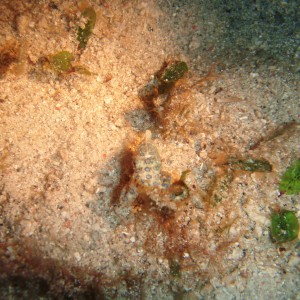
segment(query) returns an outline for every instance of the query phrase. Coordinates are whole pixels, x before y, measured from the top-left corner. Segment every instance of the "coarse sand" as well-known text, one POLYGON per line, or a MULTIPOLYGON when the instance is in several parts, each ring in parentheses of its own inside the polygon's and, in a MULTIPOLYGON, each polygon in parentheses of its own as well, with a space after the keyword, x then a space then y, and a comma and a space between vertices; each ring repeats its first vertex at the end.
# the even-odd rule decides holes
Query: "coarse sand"
POLYGON ((300 249, 299 240, 277 245, 270 238, 270 215, 273 210, 283 208, 294 211, 299 220, 300 214, 299 195, 282 195, 279 191, 280 177, 291 164, 300 157, 300 87, 299 83, 300 57, 299 1, 227 1, 131 0, 102 1, 44 0, 1 0, 0 6, 0 299, 300 299, 300 249), (140 91, 164 65, 176 61, 184 61, 190 70, 165 94, 157 95, 151 108, 138 96, 140 91), (81 13, 88 7, 93 7, 97 16, 96 23, 85 49, 78 49, 77 30, 88 22, 81 13), (67 72, 59 72, 51 67, 51 58, 62 50, 74 54, 73 68, 67 72), (243 171, 243 160, 260 160, 265 169, 243 171), (159 178, 158 187, 147 178, 159 178), (150 159, 152 168, 146 169, 150 159), (146 174, 139 166, 145 166, 146 174))

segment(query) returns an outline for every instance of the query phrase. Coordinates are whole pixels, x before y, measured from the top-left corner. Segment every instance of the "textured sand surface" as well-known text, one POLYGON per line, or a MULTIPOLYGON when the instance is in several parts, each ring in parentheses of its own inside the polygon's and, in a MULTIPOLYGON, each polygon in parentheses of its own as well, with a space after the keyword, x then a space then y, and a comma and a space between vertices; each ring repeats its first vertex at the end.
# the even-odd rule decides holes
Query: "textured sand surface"
POLYGON ((0 264, 0 294, 11 299, 140 299, 299 299, 299 240, 281 245, 272 244, 269 232, 271 210, 280 207, 295 211, 298 218, 300 209, 299 196, 279 195, 280 177, 289 165, 300 157, 299 58, 299 27, 296 1, 285 5, 278 1, 265 7, 254 4, 247 6, 244 2, 221 4, 216 0, 210 4, 200 1, 93 1, 89 2, 65 1, 4 1, 0 3, 0 172, 0 264), (163 120, 155 119, 137 94, 165 62, 172 60, 186 61, 189 71, 168 94, 157 99, 156 109, 163 120), (92 75, 69 72, 58 75, 43 63, 63 49, 75 55, 74 65, 84 66, 92 75), (97 13, 96 25, 85 50, 80 53, 76 36, 78 27, 85 23, 80 12, 91 5, 97 13), (229 157, 239 159, 255 158, 268 161, 272 166, 272 172, 250 172, 230 169, 228 163, 229 157), (142 185, 139 179, 149 175, 169 177, 171 188, 142 185), (147 165, 147 154, 154 160, 153 169, 159 166, 156 173, 142 174, 134 167, 147 165))

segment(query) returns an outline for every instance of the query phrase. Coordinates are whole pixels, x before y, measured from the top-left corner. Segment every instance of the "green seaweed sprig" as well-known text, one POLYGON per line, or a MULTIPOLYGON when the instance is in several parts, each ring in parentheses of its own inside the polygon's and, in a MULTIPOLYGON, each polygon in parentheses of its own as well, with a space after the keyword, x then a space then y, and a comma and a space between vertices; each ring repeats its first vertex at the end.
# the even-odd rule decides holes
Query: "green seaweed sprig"
POLYGON ((233 158, 228 158, 228 162, 233 170, 240 170, 252 172, 271 172, 272 170, 272 166, 267 160, 261 159, 257 159, 249 158, 245 160, 233 158))
POLYGON ((86 19, 86 22, 84 27, 79 27, 77 33, 77 39, 79 42, 78 49, 81 50, 85 49, 87 45, 89 39, 95 26, 96 22, 96 13, 93 7, 88 7, 82 12, 82 16, 86 19))
POLYGON ((289 168, 287 168, 286 172, 282 175, 279 187, 280 191, 281 192, 289 195, 298 194, 300 193, 300 159, 299 159, 293 163, 289 168))
POLYGON ((173 278, 174 277, 180 278, 181 276, 181 267, 180 263, 177 259, 173 258, 168 260, 170 261, 169 262, 170 274, 173 278))
POLYGON ((188 70, 188 67, 186 63, 182 61, 172 61, 170 62, 165 62, 161 69, 153 75, 153 77, 143 88, 139 90, 139 97, 144 100, 152 100, 159 95, 164 94, 169 92, 178 80, 182 78, 188 70))
POLYGON ((86 75, 90 75, 94 74, 92 73, 85 67, 77 64, 72 64, 75 60, 74 56, 71 52, 67 51, 60 51, 55 54, 50 56, 47 63, 51 70, 52 69, 58 76, 63 75, 74 72, 77 73, 86 75))
POLYGON ((72 61, 74 61, 74 55, 68 51, 61 51, 55 54, 50 57, 50 65, 52 69, 58 73, 70 72, 73 70, 72 61))
POLYGON ((294 212, 293 211, 285 210, 281 210, 278 212, 273 212, 271 215, 271 236, 274 241, 278 243, 282 243, 291 241, 297 238, 298 237, 299 229, 299 223, 297 218, 294 212))

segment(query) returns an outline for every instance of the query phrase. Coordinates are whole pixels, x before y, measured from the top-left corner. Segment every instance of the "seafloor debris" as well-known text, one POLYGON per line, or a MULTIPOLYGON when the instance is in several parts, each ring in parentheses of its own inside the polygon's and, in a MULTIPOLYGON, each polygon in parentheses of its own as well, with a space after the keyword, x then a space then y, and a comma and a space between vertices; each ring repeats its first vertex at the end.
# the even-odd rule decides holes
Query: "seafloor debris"
POLYGON ((298 237, 299 229, 299 225, 298 220, 294 212, 293 211, 285 210, 281 210, 277 212, 273 212, 271 215, 271 236, 274 241, 278 243, 282 243, 291 241, 297 238, 298 237))
MULTIPOLYGON (((237 214, 230 213, 234 204, 228 200, 227 193, 228 186, 224 187, 226 193, 221 189, 225 183, 220 184, 219 194, 225 198, 217 205, 208 201, 214 193, 214 184, 208 192, 199 189, 198 182, 199 178, 195 174, 194 170, 183 171, 180 178, 171 175, 164 171, 162 161, 154 142, 151 137, 151 131, 146 131, 145 137, 136 146, 132 144, 132 151, 125 151, 121 164, 122 168, 120 181, 112 195, 112 205, 118 221, 124 226, 135 226, 141 247, 146 251, 165 258, 169 263, 170 275, 174 278, 181 278, 182 274, 193 265, 197 268, 205 261, 217 262, 222 256, 223 251, 237 241, 237 235, 228 235, 228 232, 238 218, 237 214)), ((227 184, 231 183, 230 179, 227 184)))
POLYGON ((295 194, 299 194, 300 192, 300 159, 299 159, 291 165, 281 177, 280 186, 280 191, 289 195, 295 194))
POLYGON ((86 19, 86 22, 83 28, 81 27, 78 28, 77 36, 77 40, 79 41, 78 49, 81 50, 85 49, 87 45, 89 39, 91 35, 96 22, 96 13, 93 7, 88 7, 82 12, 82 16, 86 19))

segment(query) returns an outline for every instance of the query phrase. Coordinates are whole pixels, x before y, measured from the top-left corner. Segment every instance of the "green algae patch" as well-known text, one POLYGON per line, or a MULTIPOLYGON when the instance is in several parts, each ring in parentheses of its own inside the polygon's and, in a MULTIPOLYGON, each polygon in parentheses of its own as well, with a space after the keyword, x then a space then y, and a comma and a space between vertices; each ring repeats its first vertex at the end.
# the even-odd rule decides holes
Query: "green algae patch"
POLYGON ((154 74, 152 79, 141 89, 139 91, 139 97, 144 100, 152 99, 162 94, 169 92, 176 82, 184 76, 188 70, 188 67, 186 63, 182 61, 173 61, 169 62, 165 62, 159 71, 154 74))
POLYGON ((160 73, 158 80, 159 80, 158 93, 161 94, 168 92, 174 85, 177 81, 183 77, 188 70, 187 64, 185 62, 181 61, 174 61, 166 66, 160 73))
POLYGON ((273 212, 271 215, 271 236, 274 241, 278 243, 282 243, 291 241, 297 238, 298 237, 299 227, 299 223, 297 218, 294 212, 286 210, 282 210, 279 212, 273 212))
POLYGON ((230 170, 225 174, 221 177, 222 178, 217 179, 213 194, 213 199, 215 203, 220 203, 223 199, 224 198, 228 197, 228 193, 230 188, 230 186, 234 178, 234 176, 230 170))
POLYGON ((170 274, 173 278, 174 277, 180 278, 181 276, 181 267, 179 261, 176 259, 169 259, 169 262, 170 274))
POLYGON ((82 12, 82 16, 86 19, 86 22, 83 28, 81 27, 78 28, 77 35, 77 39, 79 42, 78 49, 81 50, 85 49, 87 45, 89 39, 95 26, 96 22, 96 13, 93 7, 88 7, 82 12))
POLYGON ((184 76, 184 75, 188 70, 187 64, 185 62, 181 61, 176 61, 168 66, 163 72, 160 79, 165 82, 175 82, 184 76))
POLYGON ((73 54, 67 51, 61 51, 54 55, 50 58, 50 65, 52 69, 58 73, 69 72, 70 72, 73 70, 72 61, 74 61, 74 57, 73 54))
POLYGON ((230 165, 230 167, 234 170, 239 170, 253 172, 271 172, 272 170, 272 165, 266 160, 255 159, 251 158, 244 160, 232 158, 229 158, 228 161, 230 165))
POLYGON ((280 192, 285 193, 289 195, 298 194, 300 193, 300 159, 299 159, 291 165, 281 177, 280 186, 279 185, 280 192))
POLYGON ((80 65, 75 65, 74 68, 74 72, 79 73, 77 74, 88 75, 96 75, 96 73, 94 73, 88 70, 87 68, 80 65))
POLYGON ((42 68, 43 68, 47 71, 51 70, 53 72, 58 76, 63 76, 67 74, 74 73, 85 75, 95 75, 95 73, 90 72, 87 68, 83 66, 76 63, 74 55, 71 52, 67 51, 62 51, 50 56, 41 58, 42 63, 42 68))

